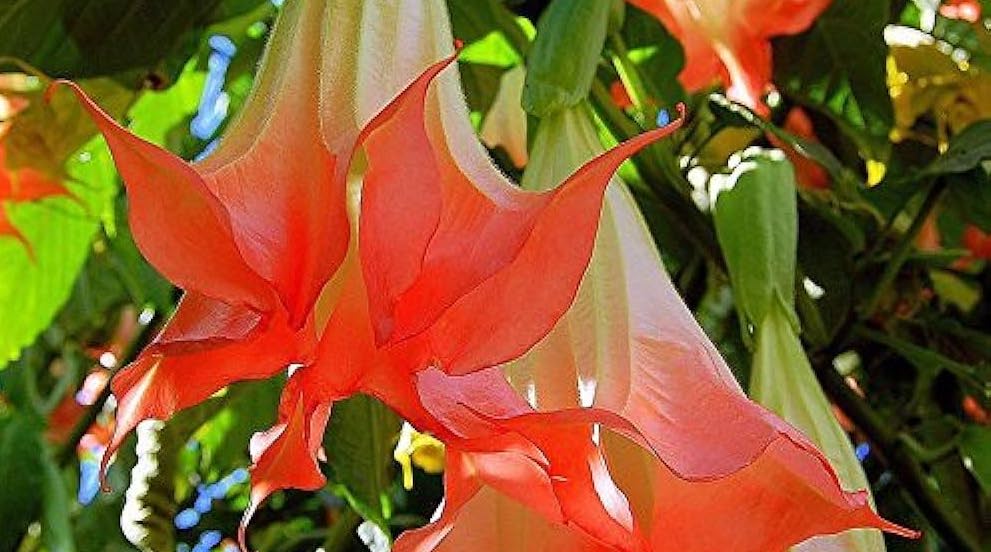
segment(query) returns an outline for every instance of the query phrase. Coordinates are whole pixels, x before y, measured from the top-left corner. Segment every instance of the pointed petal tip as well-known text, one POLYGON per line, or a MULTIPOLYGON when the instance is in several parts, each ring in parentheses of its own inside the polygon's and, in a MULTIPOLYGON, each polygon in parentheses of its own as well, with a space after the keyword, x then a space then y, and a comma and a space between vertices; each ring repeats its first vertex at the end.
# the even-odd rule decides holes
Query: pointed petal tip
POLYGON ((240 552, 251 552, 247 545, 247 528, 252 518, 258 507, 271 493, 268 488, 261 486, 254 486, 250 492, 248 504, 244 511, 238 526, 237 539, 240 552))
POLYGON ((71 81, 63 79, 59 79, 51 82, 46 88, 43 95, 43 98, 46 103, 50 103, 55 92, 59 88, 64 85, 68 86, 72 85, 71 81))
POLYGON ((64 86, 69 87, 77 96, 85 94, 79 86, 78 84, 73 81, 66 79, 55 79, 50 82, 45 89, 43 96, 45 103, 51 103, 54 93, 60 88, 64 86))
POLYGON ((105 451, 100 463, 99 474, 99 480, 100 490, 105 493, 110 493, 114 491, 107 480, 107 474, 112 453, 111 449, 108 447, 105 451))
POLYGON ((686 117, 687 113, 687 106, 682 102, 678 102, 675 106, 675 108, 678 113, 678 118, 673 121, 671 119, 668 110, 664 109, 659 110, 656 121, 658 127, 663 128, 673 124, 681 125, 686 117))

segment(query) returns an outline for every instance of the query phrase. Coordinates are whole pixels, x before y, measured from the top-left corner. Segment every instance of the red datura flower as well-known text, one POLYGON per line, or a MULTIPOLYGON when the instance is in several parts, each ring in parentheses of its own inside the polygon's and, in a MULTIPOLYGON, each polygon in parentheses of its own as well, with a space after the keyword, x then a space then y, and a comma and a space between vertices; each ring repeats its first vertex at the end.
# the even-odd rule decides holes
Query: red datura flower
MULTIPOLYGON (((137 245, 152 264, 185 292, 174 317, 138 358, 115 377, 111 385, 118 402, 117 427, 103 460, 104 468, 124 438, 141 420, 166 418, 205 399, 234 381, 269 377, 291 366, 276 426, 252 439, 253 481, 251 512, 269 493, 282 488, 314 489, 325 483, 316 463, 332 402, 360 391, 376 395, 417 426, 467 451, 521 452, 521 462, 547 482, 542 500, 558 503, 556 519, 573 519, 586 530, 618 544, 624 539, 615 527, 602 527, 589 466, 571 459, 574 451, 551 446, 561 438, 543 425, 512 429, 488 417, 530 413, 520 401, 491 403, 485 397, 508 397, 511 388, 464 403, 453 403, 480 381, 488 388, 489 368, 519 356, 545 335, 571 303, 591 253, 605 187, 618 165, 638 150, 672 132, 681 121, 639 136, 586 165, 558 188, 544 193, 523 192, 493 171, 467 125, 458 129, 438 96, 452 94, 429 87, 455 57, 436 62, 388 101, 369 109, 369 100, 391 92, 373 80, 396 78, 374 55, 368 73, 359 73, 353 44, 323 36, 322 28, 359 29, 357 21, 395 21, 395 8, 362 3, 296 0, 284 7, 252 99, 215 152, 202 163, 190 164, 130 134, 69 82, 105 137, 127 188, 130 219, 137 245), (420 390, 422 376, 444 380, 436 394, 420 390), (564 463, 566 480, 554 480, 548 469, 564 463), (466 164, 460 148, 475 147, 474 159, 466 164), (467 127, 469 140, 450 139, 467 127), (358 200, 349 217, 348 197, 358 200), (374 9, 388 17, 369 17, 374 9)), ((436 60, 451 51, 449 37, 440 52, 436 34, 424 27, 419 45, 432 43, 436 60)), ((434 12, 419 21, 447 20, 442 6, 433 2, 418 8, 434 12)), ((497 474, 509 489, 525 488, 509 474, 497 474)))
POLYGON ((979 0, 945 0, 939 8, 940 15, 952 19, 957 19, 973 23, 978 22, 981 18, 982 12, 982 8, 979 0))
POLYGON ((827 8, 831 0, 628 0, 631 4, 656 16, 681 43, 685 51, 685 65, 679 77, 685 87, 693 91, 715 84, 726 86, 728 97, 766 115, 769 110, 762 99, 771 86, 772 72, 772 53, 770 39, 775 36, 797 34, 807 29, 818 15, 827 8))
MULTIPOLYGON (((590 410, 602 421, 595 441, 613 480, 597 488, 613 520, 633 532, 619 550, 724 550, 753 551, 782 550, 813 535, 836 532, 851 527, 878 527, 908 536, 915 534, 883 521, 872 512, 865 492, 845 492, 825 457, 806 438, 768 411, 746 399, 731 373, 677 294, 665 272, 656 247, 629 191, 616 179, 608 190, 593 256, 575 302, 551 333, 526 355, 503 369, 515 388, 550 421, 575 423, 590 410)), ((460 452, 450 456, 445 480, 450 496, 464 497, 460 510, 448 513, 448 502, 437 524, 449 528, 439 550, 523 550, 525 541, 535 550, 616 550, 604 539, 547 516, 536 516, 478 473, 478 465, 489 465, 502 459, 460 452)), ((580 107, 543 121, 533 143, 533 157, 522 184, 535 187, 602 151, 592 122, 580 107)), ((585 440, 576 423, 577 441, 562 441, 561 447, 581 450, 585 440)), ((805 550, 821 550, 833 544, 820 539, 802 544, 805 550)))
POLYGON ((486 549, 491 532, 465 538, 460 519, 484 509, 490 497, 524 507, 551 533, 524 544, 529 548, 644 551, 704 548, 765 551, 816 534, 863 525, 903 531, 872 514, 862 495, 842 493, 825 459, 793 429, 747 400, 664 276, 636 259, 626 266, 655 319, 637 312, 619 327, 636 326, 625 355, 599 375, 599 391, 591 409, 574 402, 532 406, 502 371, 539 343, 540 363, 531 376, 566 382, 568 347, 560 347, 562 316, 570 312, 595 246, 606 186, 618 166, 631 154, 678 128, 682 119, 634 138, 584 165, 559 186, 547 181, 527 192, 507 182, 491 164, 474 136, 455 73, 445 3, 294 0, 283 8, 251 100, 211 158, 192 165, 129 134, 75 88, 104 133, 127 187, 132 227, 140 249, 159 270, 186 291, 177 311, 160 335, 112 384, 118 403, 118 427, 103 463, 140 420, 166 418, 237 380, 267 377, 289 368, 276 425, 252 438, 252 491, 244 524, 267 495, 284 488, 317 489, 326 483, 319 467, 324 430, 334 402, 360 391, 380 398, 413 426, 444 441, 448 453, 444 507, 435 523, 399 536, 394 551, 486 549), (747 523, 726 524, 744 506, 747 523))

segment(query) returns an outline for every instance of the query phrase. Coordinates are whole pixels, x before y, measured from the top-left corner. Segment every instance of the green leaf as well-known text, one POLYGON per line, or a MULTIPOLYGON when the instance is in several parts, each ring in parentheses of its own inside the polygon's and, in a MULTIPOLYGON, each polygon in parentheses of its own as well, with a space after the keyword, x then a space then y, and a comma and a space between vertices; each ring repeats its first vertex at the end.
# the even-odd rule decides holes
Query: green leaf
POLYGON ((69 496, 62 473, 49 451, 45 451, 41 459, 42 485, 41 489, 43 500, 41 517, 42 533, 42 541, 47 549, 53 552, 74 552, 76 548, 71 526, 69 505, 73 499, 69 496))
MULTIPOLYGON (((20 58, 50 75, 75 79, 134 71, 147 73, 156 69, 165 57, 188 44, 190 33, 202 28, 210 19, 221 0, 176 0, 165 3, 155 0, 60 0, 44 1, 0 0, 0 55, 20 58)), ((141 79, 135 79, 134 86, 141 85, 141 79)))
POLYGON ((391 486, 392 452, 400 426, 400 420, 390 409, 376 399, 365 395, 357 395, 334 405, 325 440, 329 466, 332 471, 333 489, 346 499, 351 507, 365 519, 374 522, 387 534, 389 530, 387 521, 391 516, 391 504, 387 492, 391 486))
POLYGON ((888 134, 893 122, 893 111, 887 89, 885 68, 887 48, 882 35, 890 14, 890 0, 867 1, 859 0, 834 0, 805 34, 780 38, 774 44, 775 80, 783 90, 805 104, 817 108, 829 116, 873 159, 886 160, 890 145, 888 134))
POLYGON ((66 169, 72 179, 65 184, 79 201, 63 197, 54 197, 35 202, 8 204, 6 208, 11 220, 31 244, 34 254, 33 260, 21 242, 0 237, 0 325, 0 367, 18 356, 21 349, 31 343, 40 332, 49 325, 58 310, 68 298, 74 282, 89 252, 90 245, 104 215, 109 209, 116 190, 116 173, 109 155, 101 139, 93 139, 68 161, 66 169))
POLYGON ((535 116, 543 117, 577 104, 588 96, 605 41, 612 3, 601 0, 555 0, 545 11, 538 22, 536 39, 527 58, 527 76, 522 101, 524 109, 535 116))
POLYGON ((944 212, 953 212, 960 222, 973 224, 986 232, 991 232, 991 179, 984 168, 978 168, 962 174, 947 175, 948 187, 944 201, 944 212))
POLYGON ((717 236, 726 260, 737 306, 741 314, 741 322, 756 326, 763 321, 774 303, 780 301, 790 310, 794 304, 794 290, 797 241, 797 208, 794 173, 791 165, 780 151, 753 148, 747 150, 731 174, 720 181, 722 189, 716 197, 714 215, 717 236))
MULTIPOLYGON (((863 247, 863 235, 845 232, 841 224, 845 221, 856 229, 856 224, 824 209, 807 207, 800 208, 800 225, 798 259, 802 274, 823 290, 822 295, 814 300, 810 298, 825 330, 827 340, 816 344, 825 345, 833 338, 845 322, 852 307, 853 283, 850 276, 854 271, 854 254, 863 247), (858 236, 861 241, 855 241, 858 236)), ((809 337, 808 333, 804 333, 805 338, 809 337)), ((798 293, 807 293, 804 289, 798 293)))
POLYGON ((454 36, 469 44, 486 38, 494 32, 502 34, 504 39, 520 54, 528 48, 529 40, 524 30, 517 22, 515 17, 500 0, 473 0, 469 2, 464 0, 448 0, 447 4, 454 36))
POLYGON ((982 378, 978 369, 971 365, 948 358, 939 352, 910 342, 891 335, 864 327, 859 327, 856 332, 864 337, 887 347, 916 367, 920 373, 934 375, 944 368, 974 389, 983 393, 990 387, 982 378))
POLYGON ((0 530, 0 550, 15 550, 29 525, 37 519, 41 504, 42 495, 39 491, 44 483, 44 474, 39 468, 42 461, 41 422, 20 412, 13 412, 0 419, 0 480, 2 488, 2 497, 0 497, 0 517, 3 521, 0 530))
POLYGON ((284 381, 281 377, 261 381, 240 383, 231 387, 229 399, 223 409, 195 432, 194 439, 199 443, 200 461, 200 472, 209 476, 219 476, 249 463, 247 444, 254 433, 268 429, 276 419, 278 399, 284 381))
POLYGON ((974 476, 986 496, 991 496, 991 428, 977 425, 968 425, 960 435, 960 450, 965 466, 974 476))
MULTIPOLYGON (((174 85, 163 91, 151 91, 143 94, 128 112, 129 128, 133 133, 153 143, 166 147, 172 151, 182 153, 180 144, 170 143, 168 139, 171 131, 179 124, 185 124, 188 118, 196 113, 206 80, 206 72, 196 70, 194 61, 187 63, 184 70, 174 85)), ((188 134, 188 129, 183 127, 183 134, 188 134)))
POLYGON ((460 62, 459 66, 460 74, 467 102, 471 111, 483 114, 487 113, 491 107, 496 97, 504 70, 501 68, 489 65, 460 62))
POLYGON ((933 161, 922 173, 927 176, 954 173, 963 173, 975 168, 984 160, 991 158, 991 121, 983 120, 969 126, 952 138, 946 152, 933 161))

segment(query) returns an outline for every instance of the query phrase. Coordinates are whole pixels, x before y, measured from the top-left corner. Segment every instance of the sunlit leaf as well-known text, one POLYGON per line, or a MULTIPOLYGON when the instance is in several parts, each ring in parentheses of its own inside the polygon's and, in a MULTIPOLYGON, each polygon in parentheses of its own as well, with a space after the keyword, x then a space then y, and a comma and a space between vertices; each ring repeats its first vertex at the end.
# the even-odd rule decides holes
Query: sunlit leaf
POLYGON ((364 395, 359 395, 334 405, 325 440, 328 462, 332 470, 333 486, 362 517, 377 524, 379 528, 389 534, 388 520, 391 516, 391 501, 388 491, 393 484, 392 469, 392 451, 399 433, 400 420, 390 409, 374 398, 364 395))

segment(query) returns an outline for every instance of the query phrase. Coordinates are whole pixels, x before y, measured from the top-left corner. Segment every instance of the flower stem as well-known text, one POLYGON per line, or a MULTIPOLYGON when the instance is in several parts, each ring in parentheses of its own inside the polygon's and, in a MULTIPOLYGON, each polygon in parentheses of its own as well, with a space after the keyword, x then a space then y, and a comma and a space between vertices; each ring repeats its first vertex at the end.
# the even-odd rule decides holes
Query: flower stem
POLYGON ((869 319, 874 315, 885 293, 895 279, 914 246, 914 242, 928 217, 935 207, 945 188, 945 184, 938 182, 931 185, 922 205, 916 214, 910 227, 901 238, 861 313, 862 318, 869 319))

